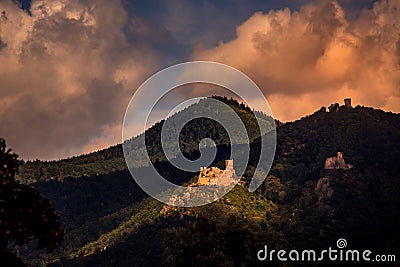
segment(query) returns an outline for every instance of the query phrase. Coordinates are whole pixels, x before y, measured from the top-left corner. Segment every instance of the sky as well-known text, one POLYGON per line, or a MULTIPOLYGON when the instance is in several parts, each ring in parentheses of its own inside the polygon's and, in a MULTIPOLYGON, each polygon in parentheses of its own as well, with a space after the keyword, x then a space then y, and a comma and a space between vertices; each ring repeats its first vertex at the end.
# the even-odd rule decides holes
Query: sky
MULTIPOLYGON (((182 0, 66 0, 30 1, 0 0, 0 136, 6 139, 7 145, 24 159, 58 159, 98 150, 121 142, 121 128, 126 107, 135 90, 150 76, 168 66, 192 60, 207 60, 227 64, 243 72, 256 82, 266 97, 276 118, 282 121, 296 120, 332 103, 343 103, 343 98, 351 97, 354 105, 370 106, 392 112, 400 113, 400 0, 345 0, 337 1, 273 0, 269 1, 249 0, 200 0, 196 1, 182 0)), ((193 90, 186 90, 189 97, 193 90)))

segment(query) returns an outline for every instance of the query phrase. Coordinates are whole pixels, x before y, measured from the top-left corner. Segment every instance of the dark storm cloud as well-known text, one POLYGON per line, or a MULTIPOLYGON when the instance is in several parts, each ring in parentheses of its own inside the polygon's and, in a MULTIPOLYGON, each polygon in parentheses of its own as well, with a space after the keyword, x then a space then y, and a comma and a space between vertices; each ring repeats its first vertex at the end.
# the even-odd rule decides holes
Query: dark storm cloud
POLYGON ((0 40, 8 46, 0 50, 0 105, 0 135, 6 138, 9 145, 25 158, 53 158, 76 154, 99 145, 96 138, 104 135, 104 131, 108 131, 108 143, 118 143, 120 137, 119 130, 126 105, 135 88, 159 66, 157 53, 144 43, 129 43, 122 28, 129 23, 129 18, 119 1, 97 1, 93 3, 84 1, 34 1, 31 7, 32 16, 28 15, 11 2, 0 2, 0 10, 6 10, 8 19, 0 24, 0 40))

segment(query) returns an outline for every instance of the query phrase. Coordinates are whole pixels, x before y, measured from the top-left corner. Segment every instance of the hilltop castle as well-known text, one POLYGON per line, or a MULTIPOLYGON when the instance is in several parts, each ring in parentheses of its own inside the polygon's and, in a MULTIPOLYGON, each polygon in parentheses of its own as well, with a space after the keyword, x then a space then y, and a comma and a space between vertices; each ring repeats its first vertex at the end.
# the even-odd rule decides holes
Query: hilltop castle
POLYGON ((325 164, 325 169, 337 169, 348 170, 354 167, 353 166, 353 165, 345 163, 342 152, 337 152, 337 157, 330 157, 326 159, 325 164))
MULTIPOLYGON (((339 103, 333 103, 335 104, 331 104, 328 108, 329 112, 337 112, 339 111, 341 107, 340 107, 339 103)), ((344 108, 348 109, 352 109, 351 98, 345 98, 344 101, 344 108)), ((322 107, 321 110, 325 112, 326 112, 326 107, 322 107)))
POLYGON ((233 160, 225 160, 226 169, 222 170, 216 167, 208 167, 210 168, 202 167, 200 169, 200 173, 199 175, 197 184, 200 185, 206 185, 215 184, 227 186, 228 185, 236 182, 235 177, 235 171, 233 167, 233 160))

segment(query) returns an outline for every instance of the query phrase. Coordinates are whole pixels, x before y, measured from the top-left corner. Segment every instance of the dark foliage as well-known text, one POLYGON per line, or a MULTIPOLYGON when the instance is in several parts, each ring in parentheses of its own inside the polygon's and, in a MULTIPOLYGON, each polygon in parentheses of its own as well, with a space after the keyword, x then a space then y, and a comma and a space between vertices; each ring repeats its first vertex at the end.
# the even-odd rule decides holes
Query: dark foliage
MULTIPOLYGON (((259 224, 253 221, 244 219, 236 215, 229 216, 226 221, 217 220, 212 214, 202 213, 194 221, 190 222, 184 227, 168 230, 163 240, 166 249, 165 254, 164 266, 182 267, 189 266, 262 266, 262 262, 258 261, 256 256, 258 251, 266 245, 271 249, 279 250, 285 248, 286 244, 282 234, 280 234, 269 228, 263 227, 259 224)), ((269 266, 281 266, 280 262, 269 262, 269 266)))
POLYGON ((52 251, 59 246, 64 237, 64 232, 59 221, 60 218, 53 205, 50 201, 42 197, 40 193, 34 190, 34 188, 15 181, 14 177, 18 169, 18 162, 17 155, 6 149, 5 139, 0 139, 0 256, 2 264, 6 266, 19 266, 23 265, 21 260, 13 251, 33 240, 37 240, 37 249, 44 249, 48 252, 52 251))

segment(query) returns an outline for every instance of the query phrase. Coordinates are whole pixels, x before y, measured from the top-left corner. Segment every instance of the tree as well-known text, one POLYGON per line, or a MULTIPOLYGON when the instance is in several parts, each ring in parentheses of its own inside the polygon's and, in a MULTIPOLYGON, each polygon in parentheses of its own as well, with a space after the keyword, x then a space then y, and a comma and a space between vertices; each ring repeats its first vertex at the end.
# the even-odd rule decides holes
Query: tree
POLYGON ((273 175, 268 175, 263 184, 262 183, 262 188, 265 193, 265 197, 275 203, 281 203, 285 195, 285 189, 279 178, 273 175))
MULTIPOLYGON (((226 221, 218 220, 210 214, 205 213, 198 216, 194 221, 190 222, 184 227, 168 230, 166 232, 163 241, 165 252, 164 266, 218 266, 222 267, 249 266, 264 266, 265 262, 258 261, 257 252, 262 249, 267 244, 268 248, 277 250, 285 248, 286 242, 283 235, 270 228, 261 227, 261 225, 251 220, 245 219, 237 215, 230 215, 226 221)), ((280 262, 268 262, 269 266, 280 266, 285 265, 280 262)))
POLYGON ((0 138, 0 257, 3 266, 25 266, 21 259, 14 253, 17 247, 28 243, 33 240, 37 240, 37 249, 45 249, 49 253, 59 246, 63 239, 64 235, 64 230, 60 223, 60 216, 56 211, 53 203, 43 197, 31 186, 24 185, 15 180, 15 176, 18 170, 19 163, 18 156, 11 151, 11 149, 6 149, 6 144, 4 139, 0 138))
POLYGON ((334 103, 336 104, 331 104, 328 108, 330 113, 331 112, 338 112, 340 107, 339 103, 334 103))

